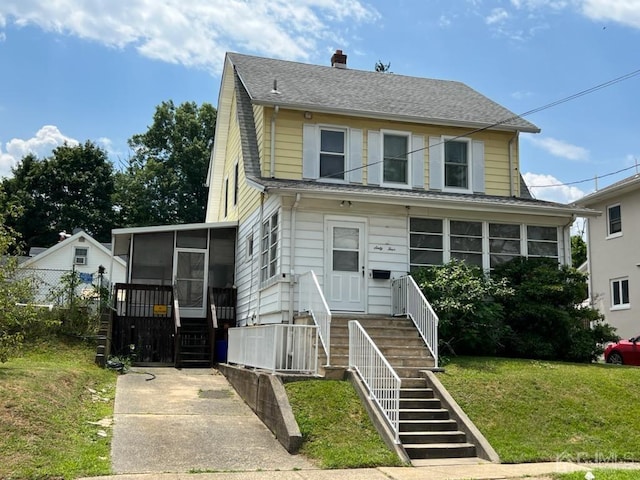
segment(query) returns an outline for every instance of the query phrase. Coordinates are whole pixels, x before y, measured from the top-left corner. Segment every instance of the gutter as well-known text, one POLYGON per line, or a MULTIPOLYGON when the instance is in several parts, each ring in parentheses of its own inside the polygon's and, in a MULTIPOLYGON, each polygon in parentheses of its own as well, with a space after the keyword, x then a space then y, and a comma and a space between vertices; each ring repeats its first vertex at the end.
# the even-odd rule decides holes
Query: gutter
POLYGON ((290 215, 290 264, 289 287, 289 321, 293 321, 294 303, 294 295, 295 273, 294 265, 295 257, 295 247, 296 217, 297 210, 301 197, 301 193, 296 193, 294 202, 291 208, 290 215))

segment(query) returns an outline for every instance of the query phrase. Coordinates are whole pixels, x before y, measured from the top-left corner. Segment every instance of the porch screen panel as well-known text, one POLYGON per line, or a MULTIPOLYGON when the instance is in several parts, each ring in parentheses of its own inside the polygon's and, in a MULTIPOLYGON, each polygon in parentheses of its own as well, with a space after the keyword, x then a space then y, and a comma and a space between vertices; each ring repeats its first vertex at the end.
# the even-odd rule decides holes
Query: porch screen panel
POLYGON ((482 241, 482 222, 454 221, 450 221, 450 241, 451 259, 456 259, 461 260, 470 265, 483 266, 482 241))
POLYGON ((235 260, 235 229, 212 229, 210 233, 209 262, 208 270, 209 286, 217 288, 223 288, 233 286, 235 282, 234 278, 235 260))
POLYGON ((133 238, 133 252, 131 264, 131 282, 138 284, 163 285, 172 285, 174 238, 173 232, 164 232, 162 233, 153 233, 135 234, 133 238))
POLYGON ((176 238, 176 247, 181 248, 188 248, 207 249, 207 230, 198 230, 178 231, 176 238))
POLYGON ((441 265, 443 262, 443 221, 440 219, 410 218, 409 234, 410 236, 410 270, 414 271, 422 267, 434 265, 441 265))
POLYGON ((519 224, 503 224, 489 223, 489 240, 490 268, 492 269, 501 264, 509 261, 521 255, 521 228, 519 224))

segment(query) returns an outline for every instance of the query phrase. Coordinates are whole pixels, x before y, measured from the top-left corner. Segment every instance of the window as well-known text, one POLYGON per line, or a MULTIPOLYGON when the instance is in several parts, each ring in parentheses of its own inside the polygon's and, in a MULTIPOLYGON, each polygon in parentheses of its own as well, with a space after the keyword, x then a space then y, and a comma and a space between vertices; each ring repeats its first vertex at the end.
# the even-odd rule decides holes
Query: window
POLYGON ((327 129, 320 129, 320 177, 325 178, 343 180, 345 179, 345 131, 341 130, 327 129))
POLYGON ((621 206, 619 204, 612 206, 608 207, 607 211, 608 223, 608 236, 616 235, 617 236, 622 234, 621 206))
POLYGON ((469 140, 461 140, 445 140, 444 147, 444 184, 445 188, 450 188, 470 190, 470 165, 469 144, 469 140))
POLYGON ((629 283, 628 279, 617 279, 611 281, 611 291, 612 309, 618 309, 629 308, 630 304, 629 297, 629 283))
POLYGON ((413 270, 424 266, 439 265, 443 264, 443 220, 437 219, 410 218, 410 269, 413 270))
POLYGON ((228 213, 228 205, 229 185, 229 179, 227 178, 225 179, 224 190, 224 217, 227 217, 228 213))
POLYGON ((278 234, 278 213, 275 213, 262 224, 261 267, 261 281, 263 282, 275 276, 277 272, 278 234))
POLYGON ((501 264, 509 261, 516 257, 521 255, 521 229, 520 225, 514 224, 499 224, 489 223, 489 245, 490 267, 492 269, 501 264))
POLYGON ((246 260, 249 261, 253 258, 254 252, 254 238, 253 234, 249 234, 246 240, 246 260))
POLYGON ((405 185, 409 183, 409 164, 408 160, 409 144, 409 139, 408 135, 398 134, 393 134, 385 133, 383 137, 383 183, 389 183, 405 185))
POLYGON ((558 231, 556 227, 531 226, 527 226, 527 239, 528 257, 541 257, 558 258, 558 231))
POLYGON ((74 253, 74 264, 77 265, 87 265, 88 249, 89 248, 82 248, 76 247, 74 253))
POLYGON ((237 206, 238 202, 239 188, 239 168, 238 163, 236 163, 234 169, 234 189, 233 206, 237 206))
POLYGON ((451 259, 455 259, 462 260, 471 265, 483 266, 482 229, 482 222, 452 221, 450 223, 450 241, 451 259))

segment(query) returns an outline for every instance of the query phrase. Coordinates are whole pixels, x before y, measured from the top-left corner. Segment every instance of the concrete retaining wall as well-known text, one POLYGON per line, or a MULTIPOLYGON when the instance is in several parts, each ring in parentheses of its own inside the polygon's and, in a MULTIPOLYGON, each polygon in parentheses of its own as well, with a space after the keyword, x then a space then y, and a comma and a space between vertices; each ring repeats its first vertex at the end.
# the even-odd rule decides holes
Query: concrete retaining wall
POLYGON ((223 364, 219 364, 218 369, 228 380, 234 388, 247 404, 273 433, 288 452, 294 454, 298 452, 302 442, 302 436, 291 409, 285 389, 279 377, 269 374, 223 364))

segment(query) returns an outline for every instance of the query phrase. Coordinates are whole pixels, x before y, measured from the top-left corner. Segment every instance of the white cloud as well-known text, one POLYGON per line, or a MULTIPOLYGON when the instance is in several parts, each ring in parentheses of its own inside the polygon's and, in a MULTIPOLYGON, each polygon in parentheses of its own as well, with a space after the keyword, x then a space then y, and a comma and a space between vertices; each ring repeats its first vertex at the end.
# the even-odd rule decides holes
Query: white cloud
POLYGON ((509 13, 505 9, 501 8, 494 8, 489 15, 485 18, 485 22, 489 25, 503 22, 509 18, 509 13))
POLYGON ((443 28, 445 28, 451 26, 452 22, 450 18, 444 15, 441 15, 439 19, 438 25, 443 28))
POLYGON ((52 125, 45 125, 31 138, 25 140, 16 138, 9 140, 5 145, 4 152, 0 143, 0 177, 11 176, 11 168, 15 166, 22 158, 29 154, 33 154, 40 158, 50 155, 53 149, 66 143, 70 145, 78 145, 79 142, 75 139, 63 135, 57 127, 52 125))
POLYGON ((522 100, 530 97, 534 94, 533 93, 529 91, 516 91, 512 93, 511 92, 511 97, 517 100, 522 100))
POLYGON ((542 174, 538 174, 527 172, 522 175, 533 196, 538 199, 562 203, 571 203, 583 197, 586 193, 574 186, 561 185, 563 184, 552 175, 542 174))
POLYGON ((87 2, 83 0, 68 0, 53 2, 49 0, 3 0, 0 4, 0 17, 19 26, 35 25, 46 31, 68 34, 116 48, 134 47, 144 56, 166 62, 207 69, 216 72, 220 70, 224 52, 230 50, 248 51, 273 57, 301 60, 308 59, 311 53, 318 50, 318 41, 329 41, 345 47, 347 42, 340 37, 341 23, 345 30, 355 23, 373 22, 380 18, 380 14, 372 7, 359 0, 225 0, 114 0, 107 2, 87 2))
POLYGON ((540 138, 532 136, 525 136, 526 139, 536 146, 555 156, 575 161, 587 161, 589 158, 589 151, 582 147, 578 146, 550 137, 540 138))
POLYGON ((636 0, 583 0, 581 8, 582 13, 593 20, 602 21, 612 21, 636 28, 640 28, 640 3, 636 0))

